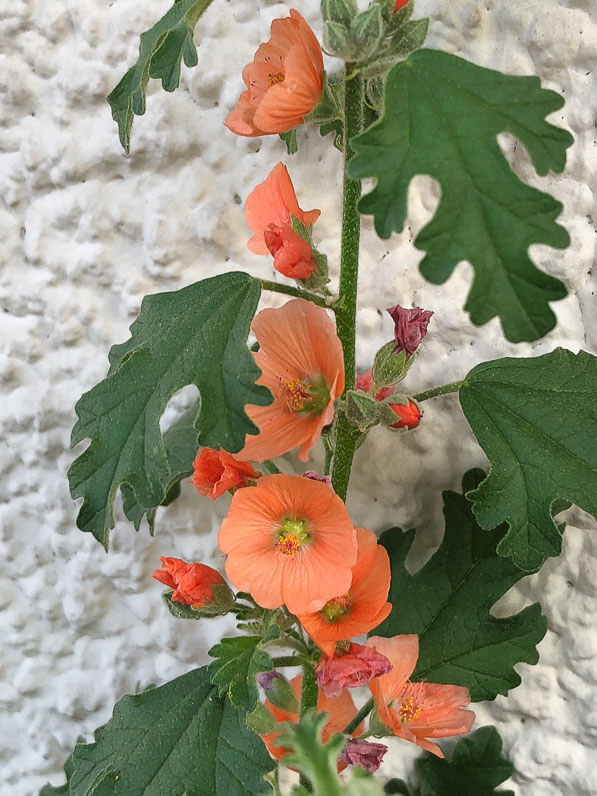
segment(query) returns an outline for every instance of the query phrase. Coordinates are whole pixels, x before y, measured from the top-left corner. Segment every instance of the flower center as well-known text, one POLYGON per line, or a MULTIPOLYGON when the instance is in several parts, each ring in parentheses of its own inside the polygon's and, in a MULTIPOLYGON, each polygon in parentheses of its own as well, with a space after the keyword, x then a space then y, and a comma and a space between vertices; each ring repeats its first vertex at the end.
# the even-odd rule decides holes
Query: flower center
POLYGON ((284 73, 280 71, 275 72, 270 72, 267 77, 268 77, 268 86, 270 88, 276 84, 284 81, 285 77, 284 73))
POLYGON ((329 623, 333 623, 341 617, 350 612, 351 602, 348 591, 347 593, 340 597, 335 598, 327 602, 321 609, 321 611, 329 623))
POLYGON ((400 706, 398 712, 399 717, 402 723, 410 723, 418 717, 421 711, 421 706, 416 704, 412 695, 401 700, 400 706))
POLYGON ((288 518, 284 518, 280 527, 277 532, 277 538, 276 545, 278 550, 285 555, 290 556, 296 556, 301 550, 303 546, 311 540, 311 538, 307 531, 307 523, 304 519, 288 518))
POLYGON ((292 414, 309 413, 320 415, 324 410, 329 402, 330 394, 327 384, 323 376, 319 376, 313 380, 307 377, 291 379, 279 379, 278 397, 281 397, 292 414))

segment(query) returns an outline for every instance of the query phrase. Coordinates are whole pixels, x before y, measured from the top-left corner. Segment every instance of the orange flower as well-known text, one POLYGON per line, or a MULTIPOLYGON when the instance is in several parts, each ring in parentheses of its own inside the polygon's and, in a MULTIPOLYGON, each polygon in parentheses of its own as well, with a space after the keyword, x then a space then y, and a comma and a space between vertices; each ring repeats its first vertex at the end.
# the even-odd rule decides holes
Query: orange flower
POLYGON ((352 569, 352 582, 347 592, 329 601, 316 613, 298 615, 299 619, 306 632, 328 657, 333 658, 337 643, 368 632, 378 626, 390 613, 392 606, 387 600, 391 575, 388 555, 384 547, 378 544, 374 533, 364 528, 356 528, 357 536, 357 560, 352 569))
POLYGON ((307 228, 317 220, 320 214, 319 210, 304 211, 299 207, 292 182, 284 164, 278 163, 272 170, 264 182, 260 183, 247 198, 246 207, 246 220, 254 234, 247 244, 249 249, 255 254, 264 255, 269 252, 274 258, 274 268, 287 277, 298 279, 308 279, 317 267, 310 244, 302 238, 292 229, 291 215, 299 219, 307 228))
POLYGON ((317 102, 321 93, 323 81, 323 59, 320 46, 313 32, 300 14, 291 8, 289 18, 274 20, 271 25, 271 35, 269 41, 260 45, 251 64, 244 68, 242 76, 248 90, 241 94, 236 108, 227 117, 225 124, 235 134, 249 137, 286 132, 302 123, 306 114, 310 112, 317 102))
POLYGON ((412 683, 408 679, 416 664, 419 650, 419 644, 417 635, 400 635, 392 638, 371 637, 366 643, 388 658, 394 667, 390 672, 369 682, 381 720, 391 729, 394 735, 401 737, 440 757, 445 757, 438 745, 426 739, 453 736, 468 733, 475 719, 475 713, 461 709, 470 703, 469 689, 460 686, 435 684, 423 682, 412 683))
POLYGON ((343 502, 324 484, 297 476, 279 474, 260 477, 255 488, 240 490, 233 496, 230 508, 221 526, 218 541, 221 550, 227 555, 226 572, 233 584, 241 591, 249 592, 261 607, 274 609, 285 603, 291 613, 304 613, 316 610, 334 595, 348 590, 351 580, 351 568, 356 559, 356 542, 355 533, 343 502))
POLYGON ((191 481, 201 495, 207 496, 214 500, 227 491, 227 490, 247 486, 249 480, 257 480, 259 474, 255 472, 249 462, 238 460, 229 453, 223 450, 216 450, 208 448, 201 448, 198 453, 193 463, 194 472, 191 481))
POLYGON ((162 568, 153 572, 152 577, 174 590, 171 599, 176 602, 196 607, 202 607, 213 604, 216 600, 213 590, 214 585, 227 587, 226 582, 216 570, 206 565, 198 563, 188 563, 178 558, 166 557, 159 557, 162 568))
POLYGON ((238 454, 241 458, 257 461, 274 458, 300 445, 299 458, 306 462, 310 450, 319 438, 323 427, 332 422, 334 415, 334 401, 344 390, 344 368, 342 347, 333 323, 325 310, 304 299, 293 299, 279 309, 265 309, 257 314, 251 326, 261 349, 252 355, 263 373, 256 383, 267 386, 275 397, 273 403, 266 407, 247 406, 246 412, 261 431, 257 436, 247 435, 244 448, 238 454))
MULTIPOLYGON (((355 716, 357 711, 351 696, 347 689, 344 689, 337 698, 327 698, 320 690, 318 694, 317 710, 328 714, 328 719, 322 732, 322 739, 324 744, 333 733, 342 732, 355 716)), ((274 759, 279 760, 289 753, 288 749, 274 744, 281 732, 274 732, 261 737, 270 754, 274 759)), ((287 722, 298 722, 299 718, 297 714, 282 710, 266 700, 265 705, 278 723, 287 722)), ((302 675, 300 674, 289 681, 300 704, 302 675)), ((361 723, 353 733, 354 738, 363 733, 363 723, 361 723)), ((338 767, 339 772, 348 765, 340 760, 338 767)))
POLYGON ((415 403, 409 399, 408 404, 396 403, 391 403, 390 407, 399 419, 399 422, 391 424, 391 428, 404 428, 413 429, 418 425, 423 414, 415 403))

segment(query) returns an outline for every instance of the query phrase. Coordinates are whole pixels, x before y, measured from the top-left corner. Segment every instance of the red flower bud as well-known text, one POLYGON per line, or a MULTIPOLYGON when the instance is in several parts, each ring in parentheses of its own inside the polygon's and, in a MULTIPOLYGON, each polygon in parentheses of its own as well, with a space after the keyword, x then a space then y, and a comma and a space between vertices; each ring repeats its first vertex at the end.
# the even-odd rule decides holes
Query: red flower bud
POLYGON ((399 419, 399 422, 392 424, 393 428, 406 428, 411 429, 415 428, 419 423, 423 413, 419 409, 417 405, 410 399, 407 405, 400 403, 390 404, 390 407, 399 419))
POLYGON ((412 309, 406 309, 396 304, 395 306, 387 309, 395 324, 394 334, 396 342, 394 353, 397 353, 403 350, 407 352, 407 359, 413 354, 426 334, 428 325, 433 312, 416 307, 412 309))
POLYGON ((409 0, 396 0, 395 2, 394 9, 394 13, 395 13, 402 8, 408 4, 409 0))
POLYGON ((337 651, 332 658, 323 653, 316 668, 316 675, 317 685, 326 697, 335 698, 340 694, 343 688, 360 686, 368 682, 371 678, 386 674, 392 668, 388 659, 383 654, 370 655, 371 648, 351 642, 346 652, 337 651))
POLYGON ((172 601, 182 603, 196 608, 210 605, 215 602, 215 596, 213 590, 214 586, 227 586, 226 582, 216 570, 206 565, 199 563, 188 563, 178 558, 166 557, 160 557, 162 568, 153 572, 152 577, 174 590, 171 597, 172 601))
POLYGON ((249 480, 257 480, 259 474, 255 472, 249 462, 238 460, 229 453, 223 450, 215 450, 208 448, 201 448, 198 453, 193 463, 194 472, 191 481, 201 495, 207 496, 214 500, 228 490, 247 486, 249 480))

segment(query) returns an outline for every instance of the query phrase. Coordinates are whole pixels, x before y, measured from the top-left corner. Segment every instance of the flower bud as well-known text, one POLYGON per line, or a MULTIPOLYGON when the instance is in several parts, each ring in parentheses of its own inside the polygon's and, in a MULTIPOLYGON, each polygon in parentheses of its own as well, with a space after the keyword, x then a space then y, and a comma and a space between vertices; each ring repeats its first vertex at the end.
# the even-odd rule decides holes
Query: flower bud
POLYGON ((350 390, 346 394, 346 416, 350 423, 358 427, 360 431, 365 431, 366 429, 379 423, 379 406, 374 397, 363 392, 350 390))
POLYGON ((334 656, 330 658, 323 653, 316 667, 316 680, 320 689, 327 697, 334 698, 340 694, 343 688, 357 687, 366 684, 372 677, 378 677, 390 671, 392 666, 387 657, 369 647, 349 642, 346 652, 338 645, 334 656), (371 651, 375 651, 375 655, 370 655, 371 651))
POLYGON ((383 23, 381 11, 379 5, 372 5, 356 16, 351 23, 351 30, 353 46, 355 50, 355 60, 359 61, 364 60, 378 48, 383 30, 383 23))
POLYGON ((352 20, 356 15, 358 10, 355 0, 322 0, 321 5, 322 15, 324 23, 328 20, 342 25, 348 28, 352 20))
POLYGON ((400 350, 396 353, 396 344, 394 339, 380 348, 376 354, 372 370, 372 378, 376 387, 385 387, 394 385, 404 379, 413 361, 414 357, 408 356, 406 350, 400 350))
POLYGON ((386 309, 394 321, 395 327, 394 331, 395 341, 394 352, 405 351, 407 360, 413 354, 425 336, 427 331, 427 327, 433 313, 433 311, 424 310, 418 307, 411 309, 404 308, 399 305, 386 309))
POLYGON ((259 735, 268 735, 276 730, 277 722, 272 714, 262 703, 258 702, 254 710, 250 713, 246 713, 246 722, 247 726, 259 735))
POLYGON ((212 616, 227 613, 235 602, 234 596, 224 579, 216 570, 206 565, 198 563, 187 563, 180 559, 168 557, 160 557, 162 568, 151 573, 154 578, 172 589, 172 593, 167 593, 167 604, 172 603, 172 613, 181 618, 196 618, 200 616, 212 616), (187 606, 186 610, 180 607, 187 606))
POLYGON ((404 395, 396 393, 393 397, 392 402, 385 403, 381 415, 381 419, 383 424, 392 428, 399 429, 413 429, 418 425, 423 414, 416 403, 411 399, 404 395))
POLYGON ((275 707, 290 713, 298 713, 299 708, 297 698, 294 690, 287 679, 279 672, 275 670, 272 671, 259 673, 256 678, 259 686, 263 689, 268 700, 275 707))
POLYGON ((226 451, 207 448, 201 448, 198 453, 193 463, 193 474, 191 481, 200 494, 207 496, 214 500, 228 490, 247 486, 250 480, 256 480, 259 476, 248 461, 240 461, 226 451))

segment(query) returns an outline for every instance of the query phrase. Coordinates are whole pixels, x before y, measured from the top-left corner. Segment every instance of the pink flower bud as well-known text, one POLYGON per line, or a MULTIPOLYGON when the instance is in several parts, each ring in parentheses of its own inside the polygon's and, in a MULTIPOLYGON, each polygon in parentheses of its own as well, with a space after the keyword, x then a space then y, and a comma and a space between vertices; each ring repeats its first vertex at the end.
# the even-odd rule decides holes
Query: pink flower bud
POLYGON ((371 656, 372 648, 357 644, 351 643, 346 652, 338 651, 331 658, 323 653, 316 668, 316 676, 317 684, 325 696, 331 698, 337 697, 345 687, 356 687, 367 683, 370 679, 388 673, 392 667, 388 659, 384 655, 377 653, 371 656))
POLYGON ((351 765, 357 765, 369 772, 374 774, 379 768, 383 758, 388 749, 386 745, 379 743, 373 743, 357 738, 348 741, 340 758, 341 761, 351 765))
POLYGON ((403 350, 407 352, 407 359, 413 354, 426 334, 428 325, 433 312, 416 307, 412 309, 406 309, 396 304, 395 306, 387 309, 395 324, 394 334, 396 342, 394 353, 397 353, 403 350))

